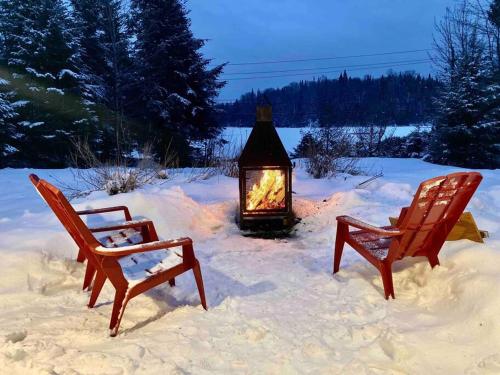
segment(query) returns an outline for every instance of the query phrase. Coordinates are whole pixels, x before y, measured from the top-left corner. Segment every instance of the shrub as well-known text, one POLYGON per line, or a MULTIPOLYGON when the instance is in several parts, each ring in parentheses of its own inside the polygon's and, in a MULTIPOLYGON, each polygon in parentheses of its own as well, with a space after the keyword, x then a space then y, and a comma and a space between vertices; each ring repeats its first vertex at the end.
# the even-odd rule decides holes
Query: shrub
POLYGON ((84 196, 94 191, 105 191, 110 195, 129 192, 148 184, 153 183, 158 180, 164 180, 169 178, 166 168, 172 168, 177 166, 177 159, 175 154, 168 152, 163 159, 165 161, 161 164, 156 162, 150 145, 146 145, 141 153, 137 153, 139 157, 138 161, 130 158, 118 157, 112 161, 101 162, 98 158, 92 151, 88 143, 78 141, 73 143, 73 152, 71 156, 72 164, 77 168, 71 169, 75 185, 69 185, 60 181, 63 189, 67 191, 70 198, 84 196))
POLYGON ((301 142, 294 151, 293 156, 306 157, 306 171, 314 178, 332 177, 339 173, 358 174, 359 170, 357 167, 358 162, 357 158, 352 156, 354 152, 353 148, 354 142, 354 137, 348 128, 338 127, 333 127, 329 128, 319 128, 309 130, 303 134, 301 142))
POLYGON ((199 167, 194 171, 195 175, 192 179, 205 179, 215 175, 221 174, 230 177, 238 177, 239 173, 238 164, 238 160, 241 154, 244 145, 219 137, 214 139, 204 141, 197 146, 196 159, 195 167, 199 167))

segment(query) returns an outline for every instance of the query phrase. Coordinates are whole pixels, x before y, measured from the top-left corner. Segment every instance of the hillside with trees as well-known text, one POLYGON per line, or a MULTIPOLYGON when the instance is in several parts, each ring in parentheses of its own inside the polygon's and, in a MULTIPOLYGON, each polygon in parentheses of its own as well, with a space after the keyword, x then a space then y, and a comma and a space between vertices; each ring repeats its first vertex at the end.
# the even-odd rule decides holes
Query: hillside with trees
POLYGON ((355 125, 362 126, 374 124, 383 125, 403 125, 429 122, 434 117, 434 100, 440 83, 430 76, 424 77, 411 72, 403 73, 389 73, 377 78, 366 76, 362 78, 350 77, 345 71, 336 79, 321 78, 311 81, 302 81, 290 84, 282 88, 246 93, 233 103, 219 104, 219 122, 225 126, 248 126, 253 123, 255 116, 255 105, 268 99, 273 106, 273 116, 278 126, 289 127, 304 127, 316 122, 321 126, 332 126, 355 125))

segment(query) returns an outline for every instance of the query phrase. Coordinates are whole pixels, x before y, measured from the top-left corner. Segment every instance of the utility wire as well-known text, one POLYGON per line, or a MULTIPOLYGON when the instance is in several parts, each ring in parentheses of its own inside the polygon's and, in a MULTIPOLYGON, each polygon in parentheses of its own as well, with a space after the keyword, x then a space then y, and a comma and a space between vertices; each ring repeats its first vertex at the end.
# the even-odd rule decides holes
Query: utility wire
POLYGON ((346 69, 354 67, 369 67, 375 65, 381 65, 399 63, 414 63, 427 62, 432 61, 427 58, 425 59, 415 59, 409 60, 391 61, 375 63, 370 63, 353 65, 335 66, 326 67, 308 68, 295 69, 279 70, 261 71, 243 72, 237 72, 223 73, 223 76, 246 75, 257 74, 286 73, 291 72, 298 72, 313 71, 333 69, 346 69))
MULTIPOLYGON (((276 78, 287 77, 302 76, 314 74, 326 74, 343 72, 346 69, 339 69, 341 70, 323 71, 318 71, 306 73, 299 73, 278 75, 266 76, 241 77, 239 77, 226 79, 222 77, 221 79, 225 81, 248 80, 263 79, 276 78)), ((403 66, 415 65, 427 63, 432 60, 428 59, 420 62, 404 63, 392 65, 384 64, 386 65, 379 64, 371 66, 366 66, 365 68, 351 69, 349 70, 350 72, 355 71, 360 71, 368 69, 368 68, 373 69, 384 69, 403 66)))
MULTIPOLYGON (((414 50, 409 50, 397 51, 366 54, 343 56, 326 57, 316 58, 298 59, 282 60, 260 61, 247 62, 231 63, 226 64, 226 66, 232 66, 255 65, 278 64, 285 63, 291 63, 313 61, 320 61, 342 59, 369 57, 390 55, 405 54, 409 53, 426 52, 430 51, 432 49, 416 49, 414 50)), ((210 64, 213 65, 219 65, 217 64, 210 64)))

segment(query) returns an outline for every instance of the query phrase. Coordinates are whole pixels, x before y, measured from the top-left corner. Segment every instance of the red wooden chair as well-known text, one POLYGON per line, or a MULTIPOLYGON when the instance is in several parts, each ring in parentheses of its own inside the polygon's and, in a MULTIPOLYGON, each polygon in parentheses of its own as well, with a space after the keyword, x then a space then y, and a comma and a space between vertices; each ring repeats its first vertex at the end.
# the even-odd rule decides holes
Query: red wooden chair
POLYGON ((381 272, 386 300, 390 296, 395 299, 392 277, 392 263, 407 256, 426 256, 431 266, 439 265, 438 254, 447 237, 467 205, 482 179, 481 175, 477 171, 451 174, 430 179, 421 183, 411 205, 402 209, 401 213, 395 226, 377 227, 370 225, 348 216, 337 216, 338 222, 333 267, 333 273, 338 272, 344 244, 347 243, 377 268, 381 272), (360 229, 355 231, 349 231, 349 227, 360 229))
MULTIPOLYGON (((199 262, 195 256, 191 238, 186 238, 159 241, 153 226, 143 232, 151 241, 138 244, 131 244, 112 242, 105 244, 113 247, 108 247, 98 242, 65 197, 57 188, 33 175, 31 179, 37 181, 37 189, 54 211, 75 241, 91 266, 95 268, 96 275, 89 303, 89 308, 94 305, 107 278, 115 288, 115 298, 109 327, 111 336, 116 336, 126 305, 130 299, 154 287, 167 281, 173 286, 175 282, 175 277, 192 269, 194 275, 203 308, 207 309, 201 272, 199 262), (169 249, 181 246, 182 255, 174 253, 169 249), (166 257, 170 252, 170 258, 166 257)), ((99 227, 99 231, 122 229, 122 226, 99 227)), ((134 222, 125 229, 142 227, 144 222, 134 222)), ((148 228, 148 223, 143 226, 148 228)))
MULTIPOLYGON (((129 209, 125 206, 116 206, 103 208, 79 211, 75 212, 79 215, 87 215, 107 213, 123 211, 124 215, 125 221, 118 224, 89 228, 91 232, 108 232, 106 236, 97 238, 100 243, 109 247, 115 247, 126 244, 136 244, 153 241, 158 239, 154 224, 149 220, 139 220, 133 221, 129 209)), ((86 258, 82 249, 83 245, 77 234, 68 224, 67 220, 54 201, 49 192, 44 189, 39 184, 39 177, 31 173, 29 177, 42 199, 46 202, 78 246, 79 250, 77 257, 77 262, 83 263, 86 258)), ((84 290, 90 287, 96 268, 90 260, 87 264, 87 266, 82 289, 84 290)))

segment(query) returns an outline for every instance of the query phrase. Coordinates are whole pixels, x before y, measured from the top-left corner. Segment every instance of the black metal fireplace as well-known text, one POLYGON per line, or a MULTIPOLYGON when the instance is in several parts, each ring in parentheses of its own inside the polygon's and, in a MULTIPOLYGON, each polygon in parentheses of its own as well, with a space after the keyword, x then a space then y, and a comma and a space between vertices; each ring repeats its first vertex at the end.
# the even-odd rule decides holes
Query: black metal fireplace
POLYGON ((238 161, 239 169, 239 184, 240 198, 239 221, 240 229, 280 229, 288 227, 293 224, 292 200, 291 196, 292 188, 292 164, 272 122, 272 108, 269 106, 257 107, 257 120, 253 129, 238 161))

